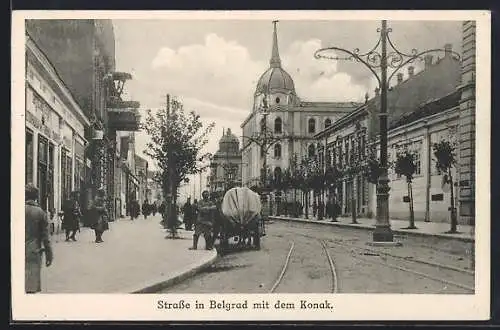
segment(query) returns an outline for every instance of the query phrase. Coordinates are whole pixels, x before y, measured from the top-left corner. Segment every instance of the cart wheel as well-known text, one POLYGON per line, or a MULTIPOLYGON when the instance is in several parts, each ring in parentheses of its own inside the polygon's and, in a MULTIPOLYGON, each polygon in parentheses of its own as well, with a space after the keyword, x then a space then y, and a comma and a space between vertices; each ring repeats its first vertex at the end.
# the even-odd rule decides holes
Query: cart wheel
POLYGON ((258 250, 260 250, 260 235, 257 231, 254 235, 253 239, 254 239, 255 248, 258 250))

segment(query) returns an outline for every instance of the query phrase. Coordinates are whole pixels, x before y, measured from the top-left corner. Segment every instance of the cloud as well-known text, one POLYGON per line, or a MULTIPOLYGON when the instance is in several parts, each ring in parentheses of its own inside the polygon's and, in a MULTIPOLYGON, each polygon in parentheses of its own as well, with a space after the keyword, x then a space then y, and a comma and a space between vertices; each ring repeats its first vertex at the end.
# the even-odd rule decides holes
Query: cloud
POLYGON ((294 80, 297 92, 303 99, 321 101, 357 101, 361 100, 367 91, 367 87, 362 84, 353 82, 351 76, 344 72, 339 72, 338 67, 338 62, 334 61, 329 61, 313 58, 315 51, 323 47, 321 40, 317 39, 311 39, 306 41, 296 41, 292 43, 285 53, 282 60, 284 67, 292 76, 294 80))
MULTIPOLYGON (((213 33, 208 33, 202 43, 182 46, 175 49, 164 47, 158 50, 151 62, 151 76, 145 80, 134 80, 129 87, 134 91, 140 88, 144 91, 145 100, 141 102, 143 106, 161 107, 161 96, 159 90, 167 90, 182 101, 187 111, 193 110, 197 112, 205 125, 215 121, 215 127, 204 151, 215 153, 218 148, 218 142, 224 129, 230 128, 235 135, 241 135, 240 123, 250 114, 253 101, 253 94, 260 75, 269 67, 268 63, 252 59, 247 48, 236 42, 227 40, 213 33)), ((336 61, 324 61, 313 58, 313 53, 323 45, 318 38, 292 42, 281 54, 284 69, 288 71, 295 83, 297 93, 303 99, 313 101, 360 101, 368 89, 362 84, 354 83, 350 75, 339 71, 336 61)), ((142 151, 148 139, 142 132, 137 134, 137 148, 142 151)))
POLYGON ((173 49, 166 47, 161 48, 151 62, 151 67, 157 76, 156 80, 166 89, 186 97, 190 97, 221 105, 251 109, 253 94, 255 87, 256 77, 265 70, 265 63, 252 60, 247 49, 234 41, 228 41, 211 32, 205 36, 203 44, 193 44, 173 49))

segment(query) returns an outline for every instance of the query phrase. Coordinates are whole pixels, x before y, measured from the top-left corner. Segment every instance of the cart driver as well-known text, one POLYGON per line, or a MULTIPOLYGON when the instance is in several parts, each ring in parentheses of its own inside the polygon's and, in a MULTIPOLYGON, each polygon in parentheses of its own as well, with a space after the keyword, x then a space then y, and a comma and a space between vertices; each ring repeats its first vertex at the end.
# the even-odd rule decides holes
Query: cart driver
POLYGON ((205 248, 209 250, 213 249, 214 238, 213 237, 213 222, 217 208, 215 203, 209 199, 209 192, 205 190, 202 194, 202 200, 198 202, 197 209, 197 216, 195 226, 195 231, 193 235, 193 245, 189 250, 196 250, 197 248, 198 240, 200 235, 203 234, 206 244, 205 248))

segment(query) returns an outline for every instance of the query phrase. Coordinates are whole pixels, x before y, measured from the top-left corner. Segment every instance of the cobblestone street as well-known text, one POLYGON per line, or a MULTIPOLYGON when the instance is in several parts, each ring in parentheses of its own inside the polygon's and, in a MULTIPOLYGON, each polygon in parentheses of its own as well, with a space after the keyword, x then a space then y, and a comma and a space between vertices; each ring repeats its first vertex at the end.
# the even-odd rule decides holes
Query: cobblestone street
POLYGON ((275 293, 327 293, 332 291, 332 276, 326 255, 321 243, 323 241, 334 264, 336 272, 336 290, 340 293, 426 293, 430 294, 473 293, 474 283, 474 274, 468 252, 471 243, 429 237, 395 236, 404 245, 397 247, 372 247, 365 244, 371 240, 371 233, 367 230, 291 222, 277 221, 269 224, 260 251, 251 250, 228 254, 198 275, 178 285, 164 290, 169 293, 268 293, 276 285, 275 293), (288 265, 280 282, 276 287, 277 280, 290 254, 288 265), (293 243, 293 252, 289 252, 293 243))

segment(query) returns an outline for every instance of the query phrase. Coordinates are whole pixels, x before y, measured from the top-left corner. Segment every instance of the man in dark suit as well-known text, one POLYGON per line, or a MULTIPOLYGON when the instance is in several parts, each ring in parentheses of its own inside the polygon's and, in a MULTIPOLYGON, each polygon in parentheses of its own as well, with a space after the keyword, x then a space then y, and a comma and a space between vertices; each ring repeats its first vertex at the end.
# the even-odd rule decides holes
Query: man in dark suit
POLYGON ((25 186, 25 289, 26 293, 36 293, 41 291, 41 280, 42 254, 45 253, 45 264, 48 268, 52 263, 53 255, 48 233, 48 220, 47 215, 40 207, 37 202, 39 193, 37 188, 32 183, 25 186))

